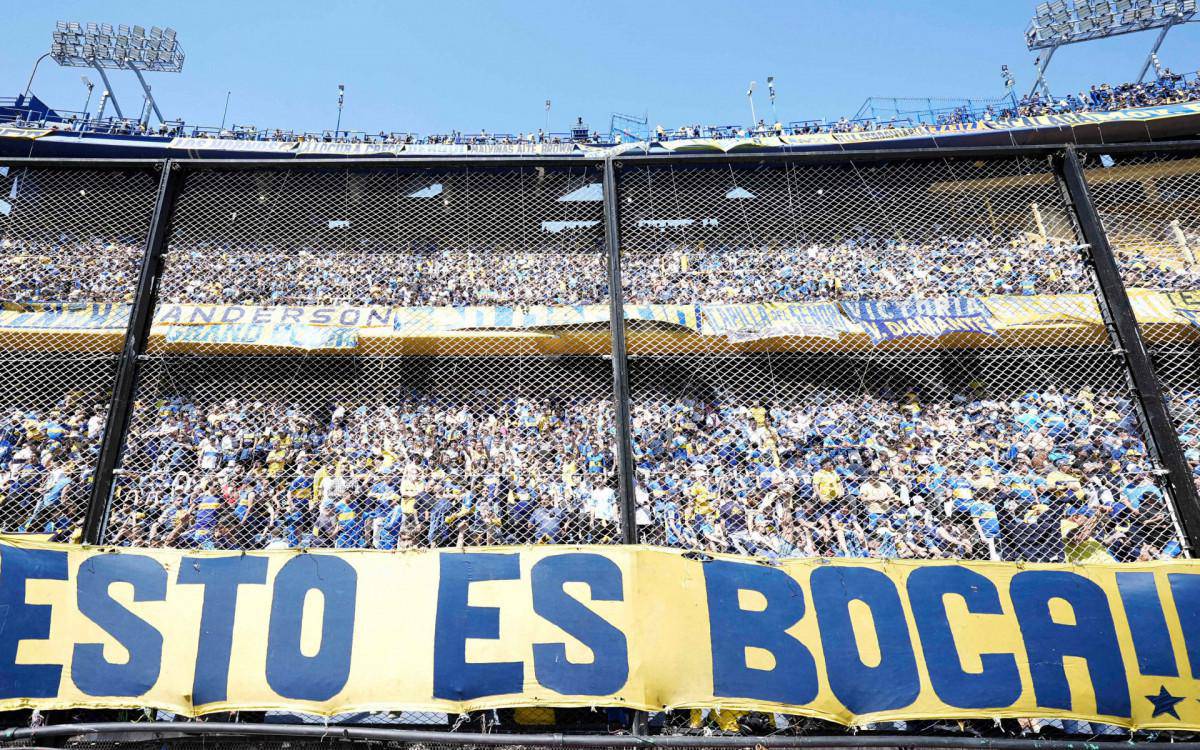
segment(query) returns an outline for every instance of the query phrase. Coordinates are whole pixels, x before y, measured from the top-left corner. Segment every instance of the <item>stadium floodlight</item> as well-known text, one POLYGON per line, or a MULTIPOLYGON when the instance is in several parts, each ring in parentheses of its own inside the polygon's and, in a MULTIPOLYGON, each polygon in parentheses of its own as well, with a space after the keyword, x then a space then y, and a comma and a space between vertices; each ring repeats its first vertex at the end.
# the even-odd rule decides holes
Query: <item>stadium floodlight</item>
POLYGON ((751 131, 752 133, 757 124, 757 120, 754 105, 753 96, 757 83, 756 81, 752 80, 749 84, 747 93, 751 114, 751 131))
POLYGON ((344 99, 345 85, 339 82, 338 87, 338 96, 337 100, 338 112, 337 123, 335 128, 334 137, 336 139, 340 130, 340 121, 342 116, 342 112, 344 104, 344 99))
POLYGON ((88 111, 90 107, 90 100, 93 94, 94 84, 87 76, 81 76, 81 81, 87 90, 87 98, 85 102, 85 106, 83 112, 84 118, 85 123, 88 119, 88 111))
POLYGON ((767 84, 769 92, 769 98, 771 105, 773 122, 777 123, 779 122, 776 108, 776 97, 775 80, 774 76, 767 76, 767 84))
POLYGON ((1196 0, 1074 0, 1069 3, 1064 0, 1038 5, 1029 27, 1033 33, 1027 33, 1027 46, 1031 51, 1051 48, 1057 46, 1158 28, 1165 28, 1191 20, 1196 12, 1196 0), (1040 28, 1046 32, 1037 33, 1040 28))
MULTIPOLYGON (((1039 57, 1038 74, 1030 94, 1043 84, 1045 71, 1054 52, 1060 46, 1154 29, 1161 30, 1149 54, 1156 54, 1171 26, 1192 21, 1197 11, 1196 0, 1055 0, 1038 4, 1025 34, 1029 51, 1049 50, 1039 57)), ((1137 80, 1143 80, 1151 65, 1152 58, 1148 56, 1137 80)))
POLYGON ((1004 82, 1006 91, 1011 91, 1015 86, 1015 80, 1007 64, 1001 64, 1001 75, 1004 82))
POLYGON ((152 27, 148 35, 142 27, 120 25, 115 29, 109 24, 88 23, 82 28, 79 23, 59 21, 52 35, 51 55, 60 66, 99 67, 110 69, 127 69, 131 67, 150 72, 181 72, 186 55, 179 44, 175 30, 152 27))
POLYGON ((59 65, 69 67, 89 67, 95 69, 101 77, 118 116, 124 118, 105 70, 130 70, 135 74, 153 111, 162 123, 164 119, 143 76, 143 72, 181 72, 186 57, 178 42, 176 32, 170 28, 152 27, 149 33, 141 26, 118 25, 115 29, 111 24, 90 22, 83 26, 76 22, 58 21, 52 34, 50 55, 59 65))

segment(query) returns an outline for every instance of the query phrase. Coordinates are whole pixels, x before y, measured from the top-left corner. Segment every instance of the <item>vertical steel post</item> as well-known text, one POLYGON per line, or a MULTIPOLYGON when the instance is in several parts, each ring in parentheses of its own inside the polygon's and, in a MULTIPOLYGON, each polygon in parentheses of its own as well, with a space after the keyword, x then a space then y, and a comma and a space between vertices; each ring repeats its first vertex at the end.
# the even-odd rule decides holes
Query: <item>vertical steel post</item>
MULTIPOLYGON (((629 380, 621 264, 619 210, 619 198, 613 158, 609 157, 604 160, 603 186, 605 238, 608 257, 608 279, 610 299, 610 323, 614 394, 618 488, 622 528, 622 543, 637 544, 639 540, 636 518, 636 501, 632 447, 629 380)), ((647 712, 635 710, 632 714, 631 733, 639 736, 647 734, 647 712)))
POLYGON ((121 453, 130 421, 140 360, 145 350, 152 323, 162 259, 167 242, 171 215, 182 177, 180 169, 169 159, 162 164, 156 202, 144 250, 137 286, 118 366, 115 384, 83 530, 84 543, 97 544, 102 542, 108 517, 115 468, 121 453))
POLYGON ((610 301, 611 350, 613 373, 618 489, 622 526, 622 539, 625 544, 638 544, 630 419, 630 396, 620 251, 619 200, 613 159, 609 157, 604 160, 603 186, 605 239, 608 257, 608 278, 610 301))
POLYGON ((1101 305, 1123 353, 1147 431, 1150 445, 1160 464, 1167 470, 1170 491, 1187 544, 1193 552, 1200 551, 1200 501, 1189 465, 1168 412, 1163 393, 1147 350, 1111 247, 1091 198, 1079 158, 1073 146, 1068 146, 1061 157, 1054 160, 1062 178, 1098 281, 1101 305))

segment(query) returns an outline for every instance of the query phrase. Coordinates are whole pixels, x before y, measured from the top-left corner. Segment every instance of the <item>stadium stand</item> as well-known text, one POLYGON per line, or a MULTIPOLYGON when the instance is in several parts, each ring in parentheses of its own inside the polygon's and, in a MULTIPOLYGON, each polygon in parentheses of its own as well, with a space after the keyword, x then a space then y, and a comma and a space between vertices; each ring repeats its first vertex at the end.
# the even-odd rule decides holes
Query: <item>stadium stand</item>
MULTIPOLYGON (((1183 103, 1200 99, 1200 76, 1195 72, 1180 74, 1166 69, 1151 81, 1095 84, 1085 91, 1051 96, 1038 93, 1011 100, 1011 106, 988 104, 980 106, 963 105, 931 113, 929 117, 882 117, 815 119, 770 124, 760 119, 753 127, 710 124, 694 124, 671 127, 656 126, 652 139, 662 142, 705 138, 742 138, 759 136, 884 131, 899 128, 927 126, 971 126, 978 123, 1002 123, 1046 115, 1115 111, 1183 103)), ((19 106, 20 98, 0 113, 0 126, 19 128, 125 136, 184 137, 296 143, 309 142, 388 145, 500 145, 569 144, 612 145, 607 138, 579 123, 571 132, 550 133, 540 128, 520 133, 456 132, 421 136, 408 132, 361 132, 339 131, 309 132, 242 124, 227 127, 190 126, 181 121, 165 122, 154 128, 126 118, 111 118, 101 121, 80 118, 76 115, 60 116, 44 106, 37 109, 19 106)))
MULTIPOLYGON (((606 322, 609 291, 595 167, 544 168, 198 170, 178 198, 158 290, 159 315, 180 304, 272 310, 371 306, 408 309, 415 333, 395 338, 361 329, 357 349, 257 353, 251 343, 200 338, 184 350, 169 336, 149 341, 104 540, 110 543, 228 549, 297 546, 380 549, 510 543, 616 543, 622 539, 606 322), (472 308, 515 311, 542 306, 601 306, 605 314, 563 328, 515 333, 491 322, 449 334, 435 324, 442 310, 472 308), (546 355, 547 336, 567 353, 546 355)), ((1053 560, 1158 559, 1184 553, 1176 522, 1134 400, 1099 326, 1038 325, 1035 320, 1004 339, 907 336, 880 341, 795 330, 703 341, 648 321, 628 321, 632 395, 631 421, 638 532, 643 542, 775 558, 807 556, 1053 560)), ((914 300, 1001 300, 1021 313, 1098 292, 1049 166, 1033 159, 798 166, 636 166, 622 173, 623 293, 627 305, 680 307, 705 320, 717 307, 829 303, 851 312, 914 300)), ((66 226, 33 207, 90 198, 106 176, 12 170, 13 210, 0 220, 5 301, 21 311, 115 305, 117 333, 133 296, 153 184, 134 202, 126 193, 113 206, 139 209, 136 222, 91 211, 87 226, 66 226)), ((88 355, 109 367, 93 382, 40 370, 56 387, 7 393, 9 422, 0 435, 3 528, 67 539, 78 535, 104 430, 117 347, 110 340, 88 355)), ((1195 242, 1195 227, 1180 227, 1174 255, 1121 245, 1129 286, 1169 291, 1192 288, 1196 270, 1176 255, 1195 242)), ((73 338, 64 331, 37 331, 34 344, 59 350, 73 338)), ((1199 456, 1197 429, 1185 421, 1184 442, 1199 456)), ((1196 401, 1188 388, 1172 394, 1179 405, 1196 401)), ((9 366, 24 372, 34 366, 18 356, 9 366)))

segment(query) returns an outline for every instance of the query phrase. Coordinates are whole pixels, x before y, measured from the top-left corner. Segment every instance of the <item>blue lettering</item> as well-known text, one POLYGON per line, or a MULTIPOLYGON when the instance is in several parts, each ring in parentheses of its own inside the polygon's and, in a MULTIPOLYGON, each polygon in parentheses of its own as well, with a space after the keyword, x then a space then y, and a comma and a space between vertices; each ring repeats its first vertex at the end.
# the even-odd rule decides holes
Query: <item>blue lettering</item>
POLYGON ((1122 572, 1116 574, 1117 583, 1133 642, 1139 670, 1144 675, 1174 677, 1179 676, 1170 637, 1153 573, 1147 572, 1122 572))
POLYGON ((805 597, 800 585, 783 570, 755 564, 721 561, 707 561, 703 567, 709 613, 710 640, 713 657, 714 694, 719 697, 744 698, 802 705, 814 700, 819 690, 815 661, 809 649, 785 631, 804 617, 805 597), (767 651, 774 658, 774 665, 769 670, 747 666, 747 650, 751 648, 767 651), (743 609, 739 601, 739 591, 755 591, 766 601, 762 610, 743 609))
POLYGON ((266 680, 273 690, 286 699, 327 701, 343 689, 350 673, 357 593, 357 572, 343 559, 329 555, 305 554, 290 559, 280 570, 275 579, 269 626, 266 668, 266 680), (317 654, 309 657, 300 651, 304 603, 309 590, 319 591, 323 596, 321 639, 317 654))
POLYGON ((1011 583, 1011 596, 1026 648, 1038 707, 1072 710, 1071 693, 1063 661, 1068 655, 1085 659, 1096 699, 1097 712, 1105 715, 1126 717, 1130 715, 1129 690, 1112 617, 1104 591, 1095 583, 1082 576, 1064 571, 1025 571, 1014 576, 1011 583), (1061 599, 1069 604, 1074 614, 1075 624, 1061 624, 1053 621, 1049 604, 1052 599, 1061 599))
POLYGON ((167 575, 163 566, 151 557, 132 554, 104 554, 93 556, 80 566, 77 576, 78 605, 80 611, 114 638, 129 654, 128 660, 118 665, 104 658, 104 646, 100 643, 75 644, 71 667, 71 678, 80 691, 93 696, 140 696, 150 691, 160 675, 163 637, 157 629, 131 612, 112 598, 108 591, 113 583, 129 583, 133 589, 133 602, 162 601, 166 598, 167 575))
POLYGON ((1168 580, 1175 606, 1193 679, 1200 678, 1200 614, 1200 575, 1168 573, 1168 580))
POLYGON ((537 643, 533 645, 535 674, 539 684, 563 694, 580 695, 609 695, 621 689, 628 678, 628 658, 626 638, 622 632, 565 592, 562 586, 569 581, 587 583, 594 601, 623 601, 622 571, 613 561, 600 555, 578 553, 546 557, 533 566, 531 576, 534 611, 580 641, 593 652, 593 661, 589 664, 572 663, 567 659, 565 643, 537 643))
POLYGON ((812 572, 811 585, 831 689, 846 708, 858 714, 898 709, 911 704, 919 694, 920 686, 915 657, 900 598, 894 583, 880 570, 862 567, 822 566, 812 572), (870 609, 880 652, 880 663, 872 668, 863 662, 853 628, 849 605, 854 600, 862 602, 870 609))
POLYGON ((523 685, 523 664, 519 662, 472 663, 466 662, 466 639, 471 638, 498 639, 499 633, 499 608, 469 606, 468 599, 470 584, 479 581, 519 579, 519 555, 487 553, 441 553, 437 609, 435 622, 433 694, 436 699, 465 700, 492 695, 521 693, 523 685))
POLYGON ((31 580, 67 580, 67 553, 58 551, 5 546, 0 546, 0 657, 0 698, 49 698, 57 695, 61 674, 61 664, 16 664, 17 651, 21 640, 43 640, 49 637, 52 614, 51 605, 31 605, 26 603, 26 583, 31 580))
POLYGON ((227 557, 183 557, 177 582, 181 584, 201 584, 204 588, 197 654, 194 675, 192 703, 198 705, 226 700, 228 676, 238 589, 242 584, 262 584, 266 581, 267 561, 265 557, 240 555, 227 557))
POLYGON ((1014 656, 1010 653, 981 653, 982 670, 977 673, 966 672, 961 666, 961 660, 946 612, 944 598, 948 594, 956 594, 964 599, 968 611, 975 614, 999 615, 1004 613, 995 584, 982 574, 960 566, 935 566, 915 569, 909 576, 907 586, 909 599, 933 688, 943 703, 960 708, 998 708, 1011 705, 1021 694, 1020 677, 1014 656))

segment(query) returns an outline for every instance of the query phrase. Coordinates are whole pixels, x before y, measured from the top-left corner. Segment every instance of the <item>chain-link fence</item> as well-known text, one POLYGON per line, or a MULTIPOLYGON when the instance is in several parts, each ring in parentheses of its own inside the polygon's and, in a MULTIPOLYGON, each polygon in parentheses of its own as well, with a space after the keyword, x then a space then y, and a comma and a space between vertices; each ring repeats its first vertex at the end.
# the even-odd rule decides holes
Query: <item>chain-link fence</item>
POLYGON ((137 281, 144 245, 155 201, 158 173, 154 166, 69 168, 0 163, 0 374, 5 386, 0 391, 0 531, 34 534, 62 541, 77 539, 87 505, 111 399, 117 362, 137 281))
POLYGON ((1200 426, 1196 425, 1200 403, 1200 340, 1196 328, 1200 317, 1200 151, 1160 152, 1143 153, 1087 154, 1086 174, 1094 205, 1100 215, 1134 305, 1185 454, 1192 469, 1194 482, 1200 482, 1200 426))
MULTIPOLYGON (((9 383, 0 395, 0 530, 76 539, 105 439, 121 446, 102 540, 109 544, 230 549, 305 547, 394 549, 530 543, 620 543, 622 535, 613 368, 629 372, 636 537, 645 543, 779 559, 802 556, 1098 562, 1186 555, 1170 481, 1130 380, 1129 353, 1116 344, 1104 295, 1050 151, 1036 155, 841 159, 631 158, 615 163, 527 161, 314 165, 183 164, 165 212, 167 227, 152 311, 154 325, 142 353, 121 356, 161 173, 153 167, 0 166, 0 368, 9 383), (119 368, 137 373, 127 431, 104 435, 119 368), (612 356, 609 259, 618 246, 627 349, 612 356), (614 168, 619 237, 605 237, 602 177, 614 168)), ((1117 256, 1188 459, 1200 468, 1200 403, 1192 280, 1200 244, 1200 171, 1187 153, 1087 155, 1088 184, 1117 256)), ((344 724, 491 731, 629 732, 631 713, 537 708, 456 715, 391 711, 339 718, 344 724)), ((652 733, 827 734, 840 729, 800 717, 729 711, 675 711, 649 716, 652 733)), ((1112 728, 1084 723, 1015 720, 1013 735, 1044 729, 1094 737, 1112 728)), ((950 724, 909 722, 874 730, 941 734, 950 724)), ((317 720, 281 712, 267 721, 317 720)))
POLYGON ((706 550, 764 555, 1097 561, 1147 559, 1180 555, 1183 547, 1156 466, 1148 455, 1134 397, 1097 305, 1098 290, 1050 159, 944 159, 813 164, 802 162, 629 163, 621 174, 622 265, 626 304, 697 305, 699 335, 632 323, 628 332, 639 526, 644 541, 706 550))
POLYGON ((197 169, 188 172, 173 213, 151 339, 141 373, 106 536, 109 543, 213 548, 320 547, 394 549, 512 543, 602 543, 618 541, 614 468, 608 290, 599 169, 593 164, 518 167, 197 169))
MULTIPOLYGON (((622 540, 613 381, 614 364, 630 373, 633 495, 640 539, 646 543, 765 556, 854 556, 1092 561, 1148 559, 1185 554, 1168 483, 1107 320, 1108 311, 1050 151, 1034 155, 898 159, 628 158, 614 165, 627 357, 611 358, 609 273, 601 163, 537 160, 433 164, 183 165, 169 210, 150 335, 142 355, 102 539, 112 544, 217 548, 320 547, 392 549, 520 543, 614 543, 622 540)), ((156 190, 154 169, 74 170, 26 165, 5 171, 9 196, 0 209, 7 307, 0 367, 10 371, 4 528, 67 535, 84 512, 156 190)), ((1136 286, 1185 292, 1195 238, 1187 157, 1092 157, 1087 172, 1140 313, 1153 308, 1136 286)), ((1143 318, 1189 457, 1200 457, 1200 431, 1188 416, 1191 328, 1143 318)))

